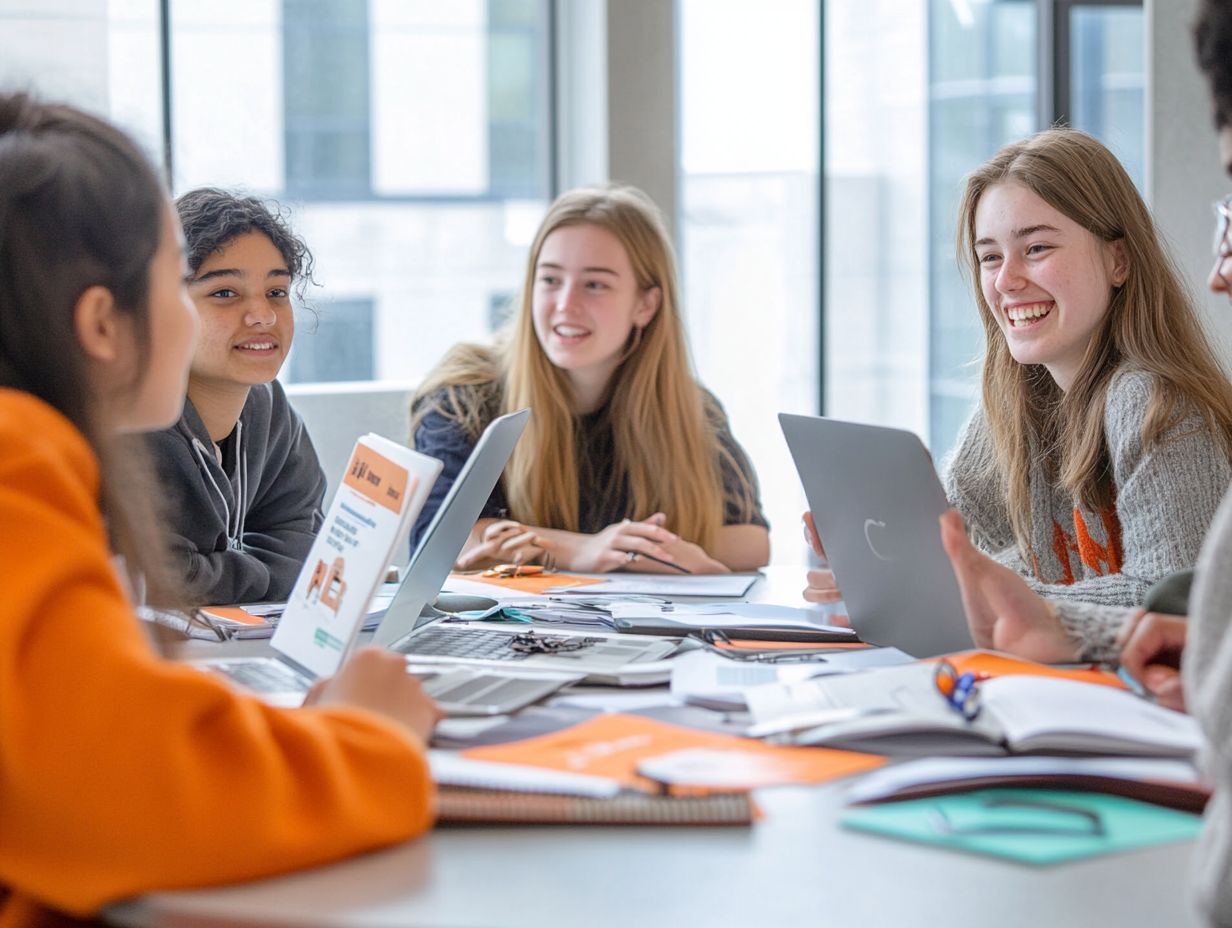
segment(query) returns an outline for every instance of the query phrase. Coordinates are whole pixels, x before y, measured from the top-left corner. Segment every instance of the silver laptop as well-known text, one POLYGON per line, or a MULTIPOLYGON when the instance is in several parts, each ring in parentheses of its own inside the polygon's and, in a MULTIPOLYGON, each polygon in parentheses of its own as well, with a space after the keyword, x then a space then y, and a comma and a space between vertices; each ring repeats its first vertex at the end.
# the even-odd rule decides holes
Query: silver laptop
MULTIPOLYGON (((424 688, 448 715, 493 715, 511 712, 542 698, 583 675, 577 672, 573 677, 537 672, 532 668, 504 667, 501 673, 482 672, 472 668, 413 666, 408 669, 423 680, 424 688)), ((482 491, 479 508, 491 492, 529 418, 529 409, 496 418, 481 436, 419 546, 397 599, 408 589, 420 591, 444 552, 427 544, 442 516, 458 498, 468 499, 482 491)), ((220 673, 273 704, 299 706, 314 681, 312 673, 281 652, 273 658, 247 658, 199 662, 204 668, 220 673)), ((445 566, 446 573, 462 544, 460 540, 445 566)), ((338 655, 339 667, 344 656, 338 655)))
POLYGON ((497 419, 484 434, 492 449, 481 456, 476 448, 428 526, 408 565, 405 578, 375 633, 374 642, 406 654, 411 665, 439 664, 523 671, 547 671, 583 675, 592 682, 619 683, 621 669, 628 665, 661 659, 676 650, 679 640, 589 631, 570 631, 554 626, 548 631, 528 626, 457 619, 457 613, 496 607, 496 599, 439 593, 495 485, 527 420, 528 409, 497 419))
POLYGON ((939 518, 949 505, 927 450, 915 434, 901 430, 784 413, 778 417, 805 491, 807 500, 855 630, 868 643, 896 647, 919 658, 973 647, 955 574, 941 544, 939 518))

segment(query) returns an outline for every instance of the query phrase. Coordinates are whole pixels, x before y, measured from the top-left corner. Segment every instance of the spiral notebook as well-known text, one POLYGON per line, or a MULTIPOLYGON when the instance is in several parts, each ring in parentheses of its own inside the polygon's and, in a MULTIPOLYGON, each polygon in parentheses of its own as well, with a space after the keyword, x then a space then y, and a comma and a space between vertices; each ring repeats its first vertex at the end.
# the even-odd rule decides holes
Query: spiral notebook
POLYGON ((440 787, 438 793, 437 807, 439 823, 515 824, 747 826, 755 819, 755 805, 747 793, 728 793, 697 796, 656 796, 628 793, 606 798, 453 787, 440 787))
POLYGON ((620 781, 609 777, 470 759, 452 751, 431 750, 428 755, 433 777, 438 786, 438 822, 449 823, 593 824, 598 825, 750 825, 757 809, 747 793, 712 793, 694 796, 662 796, 628 791, 620 781))

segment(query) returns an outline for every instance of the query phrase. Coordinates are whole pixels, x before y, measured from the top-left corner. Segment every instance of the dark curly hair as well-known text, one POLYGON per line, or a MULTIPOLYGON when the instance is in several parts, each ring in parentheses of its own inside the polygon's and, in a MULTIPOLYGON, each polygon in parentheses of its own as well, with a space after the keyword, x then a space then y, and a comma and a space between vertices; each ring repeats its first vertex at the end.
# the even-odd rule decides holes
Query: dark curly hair
POLYGON ((186 240, 187 260, 191 273, 195 274, 207 257, 225 246, 236 237, 253 231, 263 233, 281 254, 292 277, 294 291, 301 303, 305 303, 307 286, 317 283, 313 276, 314 260, 306 244, 290 227, 285 208, 273 201, 267 202, 252 196, 244 196, 218 188, 204 187, 185 192, 175 202, 186 240))
POLYGON ((1209 82, 1213 98, 1215 123, 1217 130, 1232 126, 1232 0, 1202 0, 1194 27, 1195 48, 1199 65, 1209 82))

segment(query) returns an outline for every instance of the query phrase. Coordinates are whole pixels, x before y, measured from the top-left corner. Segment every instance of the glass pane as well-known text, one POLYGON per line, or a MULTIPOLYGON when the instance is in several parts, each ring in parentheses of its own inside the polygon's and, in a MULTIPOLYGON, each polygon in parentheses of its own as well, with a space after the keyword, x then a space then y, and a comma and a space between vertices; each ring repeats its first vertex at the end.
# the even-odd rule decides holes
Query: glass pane
POLYGON ((870 5, 858 0, 830 0, 826 4, 826 414, 838 417, 911 429, 924 437, 938 460, 949 449, 974 400, 982 332, 968 285, 959 273, 954 250, 955 213, 963 176, 1007 142, 1034 132, 1036 116, 1036 9, 1031 0, 933 0, 921 5, 870 5))
POLYGON ((1075 6, 1070 13, 1070 72, 1072 107, 1072 125, 1096 136, 1116 154, 1141 191, 1144 179, 1145 139, 1145 45, 1143 31, 1144 14, 1141 7, 1093 6, 1075 6))
POLYGON ((928 268, 927 185, 928 173, 927 72, 928 9, 922 4, 868 4, 860 0, 832 0, 826 4, 825 198, 826 414, 845 419, 907 428, 924 435, 927 420, 928 268))
POLYGON ((317 287, 308 296, 320 318, 304 313, 284 381, 376 379, 416 383, 454 342, 489 338, 501 307, 520 286, 527 246, 549 198, 547 0, 460 0, 446 4, 382 0, 222 0, 208 5, 174 0, 172 10, 175 192, 206 184, 243 189, 284 201, 317 260, 317 287))
POLYGON ((774 561, 803 561, 804 553, 798 522, 805 500, 774 415, 779 410, 816 413, 818 365, 817 226, 819 31, 816 0, 765 0, 751 16, 748 0, 681 0, 679 11, 681 106, 680 246, 686 319, 699 376, 726 407, 735 434, 755 463, 771 528, 774 561))
POLYGON ((30 89, 46 99, 64 101, 106 116, 130 132, 158 164, 163 162, 159 17, 159 0, 0 0, 0 87, 30 89))
POLYGON ((984 338, 969 284, 960 271, 955 254, 955 215, 964 176, 1005 144, 1031 134, 1036 129, 1037 47, 1036 9, 1030 0, 930 0, 929 99, 929 301, 929 443, 936 459, 952 446, 958 429, 971 410, 978 390, 978 360, 984 338))

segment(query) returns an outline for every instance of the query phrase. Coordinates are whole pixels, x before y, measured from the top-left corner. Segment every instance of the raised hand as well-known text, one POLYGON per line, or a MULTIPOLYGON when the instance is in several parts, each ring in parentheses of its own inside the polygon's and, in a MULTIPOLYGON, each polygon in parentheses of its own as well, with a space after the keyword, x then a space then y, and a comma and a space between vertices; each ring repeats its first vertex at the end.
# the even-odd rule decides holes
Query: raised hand
POLYGON ((1042 662, 1074 661, 1078 658, 1077 647, 1066 633, 1050 603, 1030 588, 1021 576, 976 549, 968 539, 961 517, 957 511, 949 510, 940 518, 942 542, 954 568, 960 586, 964 607, 976 646, 991 648, 1042 662))

